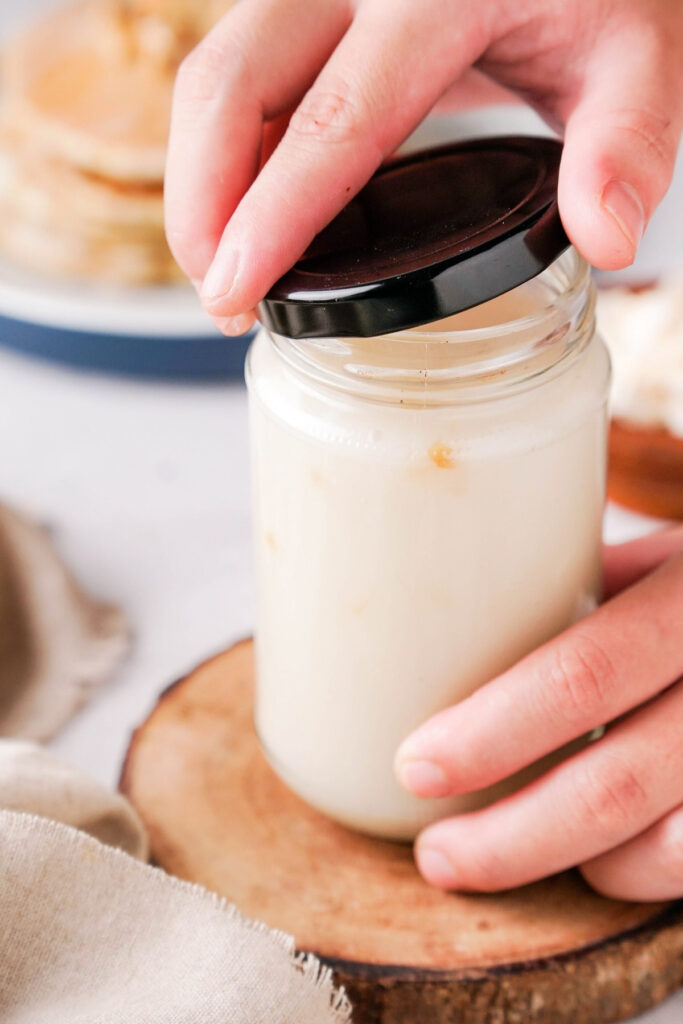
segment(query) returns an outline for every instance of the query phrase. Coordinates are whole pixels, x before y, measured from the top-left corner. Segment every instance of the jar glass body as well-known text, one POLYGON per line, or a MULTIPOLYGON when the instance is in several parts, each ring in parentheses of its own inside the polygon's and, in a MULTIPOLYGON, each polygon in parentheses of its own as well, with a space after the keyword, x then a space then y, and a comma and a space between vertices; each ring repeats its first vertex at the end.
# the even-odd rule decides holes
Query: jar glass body
POLYGON ((438 323, 379 338, 293 341, 261 331, 250 352, 247 375, 250 394, 257 615, 256 726, 267 757, 283 780, 306 801, 345 824, 377 835, 410 840, 428 821, 490 802, 540 770, 539 766, 495 788, 463 797, 424 801, 407 794, 394 778, 393 759, 400 742, 430 715, 462 699, 594 607, 600 591, 601 531, 605 481, 608 357, 594 330, 594 293, 586 266, 572 249, 538 278, 484 305, 438 323))

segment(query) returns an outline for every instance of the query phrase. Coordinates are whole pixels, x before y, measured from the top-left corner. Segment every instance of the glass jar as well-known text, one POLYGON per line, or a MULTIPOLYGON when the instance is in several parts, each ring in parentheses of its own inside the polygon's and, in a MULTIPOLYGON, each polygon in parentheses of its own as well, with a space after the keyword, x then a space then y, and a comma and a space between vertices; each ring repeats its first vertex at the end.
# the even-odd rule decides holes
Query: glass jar
POLYGON ((608 356, 594 329, 594 291, 586 263, 571 248, 539 275, 499 297, 437 322, 376 338, 287 338, 262 328, 248 358, 252 449, 257 615, 256 727, 266 755, 281 778, 307 802, 346 825, 393 839, 409 839, 433 819, 483 805, 540 771, 539 765, 497 787, 462 797, 423 801, 404 792, 393 775, 393 759, 400 742, 429 716, 461 700, 596 606, 601 584, 601 528, 605 483, 608 356))

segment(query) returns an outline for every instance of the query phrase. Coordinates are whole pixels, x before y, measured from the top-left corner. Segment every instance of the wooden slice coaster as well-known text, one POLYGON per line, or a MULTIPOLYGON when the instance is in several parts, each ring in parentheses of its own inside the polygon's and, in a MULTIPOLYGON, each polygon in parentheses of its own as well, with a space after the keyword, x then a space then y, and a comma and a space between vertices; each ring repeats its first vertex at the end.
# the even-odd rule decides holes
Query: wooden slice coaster
POLYGON ((252 724, 253 647, 248 640, 207 662, 164 693, 154 711, 133 737, 120 783, 149 829, 154 860, 169 872, 201 884, 235 902, 244 913, 295 935, 300 949, 313 952, 332 965, 355 1005, 355 1024, 599 1024, 627 1019, 659 1002, 683 983, 683 903, 648 905, 608 901, 591 892, 574 872, 498 896, 465 896, 441 893, 426 886, 415 872, 410 847, 371 839, 345 830, 306 806, 279 781, 261 754, 252 724))

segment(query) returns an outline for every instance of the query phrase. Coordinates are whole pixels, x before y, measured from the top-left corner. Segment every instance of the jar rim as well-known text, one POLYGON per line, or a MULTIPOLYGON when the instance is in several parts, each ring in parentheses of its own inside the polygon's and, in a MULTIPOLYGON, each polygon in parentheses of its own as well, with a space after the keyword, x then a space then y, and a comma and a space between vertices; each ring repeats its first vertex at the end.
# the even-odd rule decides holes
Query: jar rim
POLYGON ((441 343, 455 344, 486 339, 490 340, 499 335, 521 332, 534 328, 542 329, 543 325, 553 320, 561 309, 572 305, 573 300, 583 292, 591 274, 590 264, 572 247, 567 250, 552 264, 536 280, 570 257, 574 259, 576 267, 568 287, 550 298, 532 311, 513 318, 483 326, 466 328, 456 327, 437 328, 444 320, 377 337, 384 342, 415 343, 423 338, 436 344, 441 343))
MULTIPOLYGON (((281 357, 293 372, 336 391, 345 391, 379 402, 438 404, 454 400, 457 391, 459 402, 475 401, 487 394, 500 396, 531 387, 566 367, 583 349, 594 332, 595 298, 588 263, 571 247, 534 280, 543 283, 546 295, 535 295, 532 310, 482 326, 470 327, 445 326, 449 320, 466 316, 465 312, 427 326, 368 338, 330 337, 292 339, 263 328, 281 357)), ((517 287, 528 288, 533 282, 517 287)))

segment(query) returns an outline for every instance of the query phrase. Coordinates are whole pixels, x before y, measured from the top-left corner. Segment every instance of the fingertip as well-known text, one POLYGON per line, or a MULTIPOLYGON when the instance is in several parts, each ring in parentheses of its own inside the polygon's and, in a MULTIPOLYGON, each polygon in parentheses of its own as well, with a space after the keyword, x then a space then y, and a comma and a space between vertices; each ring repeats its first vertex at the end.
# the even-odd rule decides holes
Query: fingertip
POLYGON ((633 186, 611 175, 602 182, 600 174, 590 173, 591 168, 583 167, 577 171, 572 165, 571 154, 567 154, 560 171, 558 194, 561 217, 568 236, 573 245, 590 264, 600 269, 609 271, 624 269, 632 264, 646 226, 646 218, 642 201, 633 186))
POLYGON ((221 333, 229 337, 238 337, 244 335, 254 326, 256 318, 252 312, 248 314, 242 314, 232 317, 212 317, 213 322, 221 333))
POLYGON ((483 781, 479 787, 479 776, 472 773, 482 767, 481 761, 463 737, 463 703, 438 713, 420 726, 402 742, 394 757, 394 773, 400 784, 413 795, 424 798, 439 798, 468 792, 487 784, 491 781, 487 772, 483 781))
POLYGON ((618 886, 610 885, 608 880, 605 878, 604 873, 600 866, 601 858, 596 859, 579 866, 579 872, 588 886, 600 895, 606 898, 617 899, 621 899, 625 898, 623 893, 619 891, 618 886))
POLYGON ((201 288, 201 299, 208 312, 214 317, 224 319, 235 317, 246 312, 247 307, 241 309, 236 306, 236 294, 239 275, 239 268, 240 260, 239 253, 234 249, 221 244, 218 249, 213 260, 206 273, 201 288))
POLYGON ((641 240, 646 226, 646 215, 643 202, 636 188, 627 182, 612 178, 603 189, 601 200, 602 208, 610 214, 617 226, 623 234, 631 251, 634 255, 641 240))
POLYGON ((620 71, 591 80, 584 97, 568 118, 558 186, 560 211, 566 231, 574 245, 591 264, 605 270, 623 269, 632 263, 648 222, 670 185, 681 130, 675 117, 669 115, 670 101, 661 91, 661 81, 657 76, 645 75, 642 69, 629 80, 624 82, 620 71))
POLYGON ((629 876, 629 871, 623 872, 620 855, 630 844, 624 845, 579 865, 578 870, 585 883, 599 895, 607 899, 622 901, 646 901, 656 898, 647 894, 648 882, 629 876))
POLYGON ((415 858, 417 867, 424 880, 434 887, 446 890, 453 890, 458 888, 458 877, 454 866, 450 858, 445 852, 441 846, 433 845, 427 838, 419 837, 415 847, 415 858))
POLYGON ((426 798, 438 798, 448 796, 452 791, 450 782, 443 768, 438 764, 432 761, 423 759, 407 759, 397 756, 395 764, 395 773, 400 784, 409 792, 416 796, 426 798))

